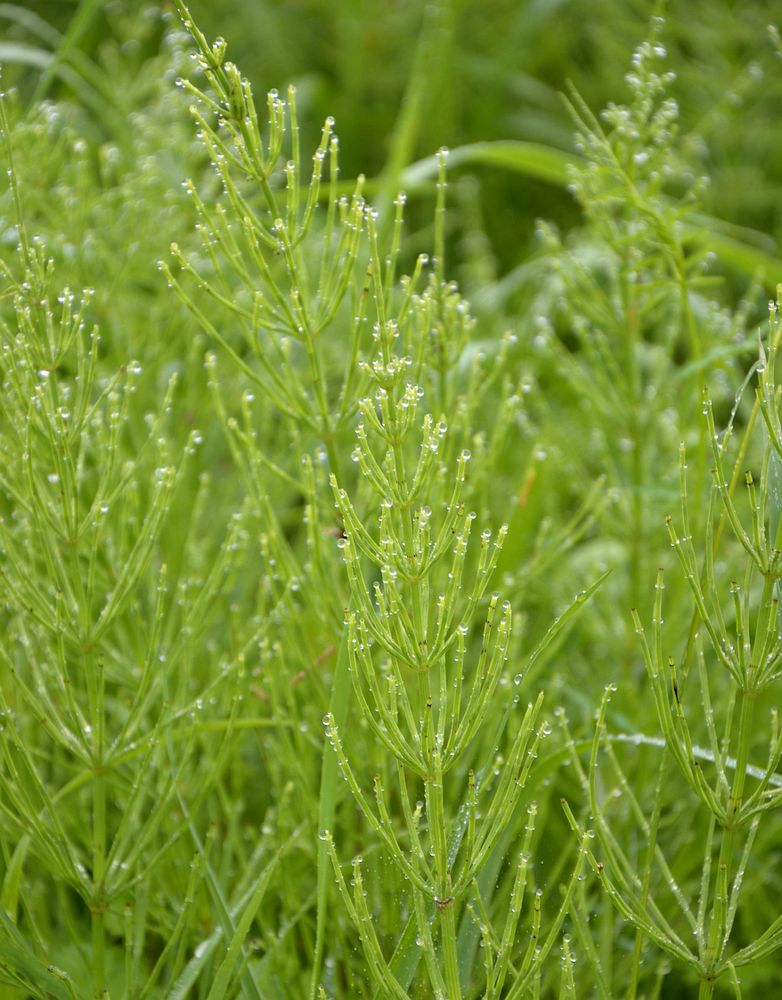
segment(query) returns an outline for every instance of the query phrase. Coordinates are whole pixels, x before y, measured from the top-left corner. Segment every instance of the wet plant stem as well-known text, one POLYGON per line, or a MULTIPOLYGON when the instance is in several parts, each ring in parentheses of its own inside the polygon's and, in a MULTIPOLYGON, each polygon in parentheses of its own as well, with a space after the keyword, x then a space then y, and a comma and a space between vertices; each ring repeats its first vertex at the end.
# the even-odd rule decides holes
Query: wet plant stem
POLYGON ((440 915, 441 939, 442 941, 446 983, 448 990, 448 1000, 461 1000, 462 995, 458 969, 457 938, 453 901, 448 902, 444 901, 439 909, 440 915))
POLYGON ((107 836, 106 817, 106 779, 104 762, 105 746, 105 704, 104 673, 102 661, 91 656, 94 695, 92 716, 93 766, 92 798, 93 826, 92 876, 93 890, 91 905, 91 923, 93 959, 93 979, 94 997, 99 1000, 106 996, 105 963, 105 869, 107 836))
MULTIPOLYGON (((431 772, 426 787, 427 812, 430 818, 432 845, 436 878, 436 903, 440 917, 441 939, 445 978, 449 1000, 460 1000, 461 992, 459 977, 453 900, 450 890, 450 874, 448 870, 447 835, 444 812, 442 755, 437 747, 428 747, 431 772)), ((431 709, 427 714, 431 720, 431 709)))

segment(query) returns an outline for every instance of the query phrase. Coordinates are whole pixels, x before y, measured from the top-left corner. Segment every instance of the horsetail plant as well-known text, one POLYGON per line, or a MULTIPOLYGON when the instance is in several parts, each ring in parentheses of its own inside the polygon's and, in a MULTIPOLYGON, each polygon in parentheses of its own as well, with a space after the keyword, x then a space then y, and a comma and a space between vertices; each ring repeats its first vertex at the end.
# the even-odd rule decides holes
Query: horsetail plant
MULTIPOLYGON (((99 330, 86 326, 91 294, 56 288, 56 269, 41 240, 28 238, 12 158, 9 176, 16 209, 17 261, 1 267, 7 291, 0 320, 2 384, 0 438, 0 542, 4 640, 0 653, 0 810, 9 840, 4 840, 2 969, 5 979, 32 996, 108 997, 109 991, 142 997, 159 988, 161 977, 172 988, 186 960, 181 946, 199 891, 214 889, 212 867, 190 819, 219 779, 231 746, 245 651, 223 658, 221 671, 204 681, 193 672, 214 601, 227 584, 242 548, 243 518, 238 514, 206 574, 174 576, 165 560, 164 529, 202 436, 193 429, 178 459, 172 459, 170 415, 176 385, 172 378, 159 411, 136 420, 134 402, 143 371, 133 359, 109 376, 102 372, 99 330), (184 855, 193 865, 180 918, 170 923, 164 915, 157 930, 164 939, 160 961, 143 974, 136 967, 149 915, 159 913, 152 886, 185 844, 184 855), (63 919, 73 928, 87 918, 92 942, 65 971, 45 942, 46 930, 32 916, 37 904, 29 894, 27 872, 33 864, 43 869, 56 902, 47 920, 63 919), (216 738, 199 725, 205 704, 227 712, 216 738), (180 787, 193 780, 208 747, 213 766, 197 780, 198 794, 185 800, 180 787), (32 938, 28 940, 15 925, 26 918, 32 938)), ((232 917, 226 913, 221 933, 230 943, 235 923, 255 901, 252 891, 232 917)), ((202 519, 207 480, 180 543, 187 552, 190 532, 202 519)), ((226 983, 236 975, 235 960, 223 972, 226 983)), ((3 122, 7 153, 11 142, 3 122)))
MULTIPOLYGON (((593 866, 619 913, 646 939, 688 967, 698 976, 700 1000, 712 997, 717 982, 725 977, 741 997, 739 970, 782 948, 782 918, 776 918, 751 940, 742 940, 735 925, 762 822, 770 819, 782 799, 778 769, 782 753, 782 741, 776 707, 771 707, 765 734, 756 716, 782 674, 782 641, 778 620, 778 582, 782 574, 778 482, 780 457, 779 393, 775 379, 777 352, 782 330, 778 306, 772 303, 769 345, 759 349, 757 401, 737 460, 746 458, 757 413, 762 414, 765 431, 759 452, 759 475, 745 471, 746 517, 734 497, 740 465, 729 478, 726 463, 733 421, 722 435, 717 432, 709 391, 703 393, 703 413, 714 466, 714 482, 701 558, 691 535, 684 448, 681 453, 681 526, 666 518, 671 542, 694 601, 697 626, 692 639, 702 711, 697 710, 686 650, 681 663, 666 651, 663 630, 663 571, 657 574, 651 643, 636 611, 632 612, 667 753, 660 767, 660 783, 674 767, 693 800, 703 808, 706 819, 701 876, 696 899, 692 902, 676 880, 674 859, 667 859, 659 844, 661 787, 658 782, 654 816, 646 821, 611 747, 607 749, 623 795, 631 797, 648 839, 648 858, 640 873, 620 843, 607 816, 597 770, 610 695, 608 690, 599 709, 587 785, 604 861, 590 851, 593 866), (728 529, 743 556, 744 567, 725 585, 725 561, 717 559, 724 529, 728 529), (655 862, 677 912, 675 920, 650 889, 650 868, 655 862), (758 751, 761 735, 766 741, 765 762, 756 766, 750 759, 758 751), (696 744, 698 730, 707 740, 706 750, 696 744)), ((570 813, 574 829, 581 828, 570 813)))
MULTIPOLYGON (((583 211, 587 223, 579 237, 564 245, 553 227, 542 222, 538 228, 551 255, 556 283, 540 295, 542 333, 548 334, 564 321, 577 348, 564 350, 551 338, 552 347, 561 351, 563 372, 591 429, 591 438, 617 500, 610 530, 619 534, 628 550, 627 562, 633 604, 641 607, 649 571, 650 527, 655 525, 660 488, 653 458, 659 445, 697 428, 697 379, 704 367, 703 316, 707 306, 701 295, 712 279, 703 273, 711 251, 694 226, 689 225, 708 179, 694 174, 686 138, 679 135, 678 103, 669 93, 676 75, 666 67, 667 53, 662 41, 663 18, 654 17, 646 40, 636 49, 626 81, 631 97, 626 104, 611 104, 597 117, 571 86, 566 103, 576 129, 576 148, 583 158, 569 167, 569 186, 583 211), (688 357, 686 367, 676 362, 677 353, 688 357)), ((704 468, 706 449, 703 434, 694 449, 699 468, 704 468)), ((716 316, 710 316, 710 338, 723 340, 716 316)))
MULTIPOLYGON (((499 689, 506 689, 511 627, 510 605, 487 593, 507 528, 482 533, 476 563, 468 544, 475 515, 467 506, 474 406, 501 371, 509 341, 487 365, 479 356, 469 367, 467 391, 460 395, 458 370, 472 321, 467 304, 444 276, 445 152, 440 152, 433 260, 419 254, 410 276, 398 277, 405 198, 396 198, 388 252, 382 256, 377 213, 363 201, 360 182, 349 199, 337 193, 337 142, 330 119, 324 127, 306 190, 302 181, 295 96, 268 98, 268 129, 262 135, 249 84, 226 58, 222 41, 210 46, 179 5, 198 47, 199 64, 215 96, 184 83, 199 104, 192 111, 224 191, 213 207, 188 183, 199 217, 204 250, 200 261, 172 248, 180 273, 162 264, 169 283, 246 379, 288 419, 305 474, 274 465, 257 448, 247 395, 239 418, 231 416, 213 378, 222 421, 265 524, 274 518, 266 499, 268 475, 296 484, 306 498, 308 522, 322 524, 324 499, 319 493, 320 463, 308 451, 321 451, 329 469, 349 587, 349 601, 329 712, 323 719, 333 752, 324 756, 320 806, 321 860, 333 865, 342 899, 360 935, 369 969, 382 995, 406 995, 422 957, 425 978, 437 996, 459 997, 474 974, 457 952, 460 923, 476 921, 483 941, 487 996, 501 996, 509 979, 513 996, 523 996, 539 979, 543 963, 558 937, 576 874, 542 941, 540 897, 532 908, 532 934, 518 959, 516 934, 525 890, 532 881, 529 854, 534 827, 532 810, 502 932, 495 936, 475 881, 517 820, 525 782, 549 725, 541 719, 541 697, 528 705, 504 759, 498 748, 513 723, 512 699, 490 747, 474 750, 499 689), (360 861, 354 868, 355 893, 348 892, 333 842, 337 764, 378 843, 410 886, 415 959, 390 965, 377 939, 363 894, 360 861), (368 796, 344 733, 351 697, 399 786, 403 825, 394 822, 380 771, 368 796), (183 276, 223 310, 243 339, 242 348, 220 331, 182 283, 183 276), (480 652, 472 665, 470 636, 479 615, 484 619, 480 652), (343 440, 357 414, 357 443, 346 463, 343 440), (324 160, 330 164, 325 221, 319 204, 324 160), (339 358, 325 334, 335 327, 348 350, 339 358), (433 394, 440 412, 420 415, 423 395, 433 394), (379 532, 366 527, 368 511, 379 501, 379 532), (444 785, 453 772, 456 803, 444 785), (278 160, 288 149, 290 158, 280 171, 278 160), (360 482, 349 490, 356 465, 360 482)), ((322 532, 309 530, 311 561, 295 573, 314 574, 333 591, 332 554, 324 549, 322 532)), ((323 952, 327 897, 321 862, 313 993, 317 991, 323 952)), ((571 618, 582 598, 556 622, 531 659, 537 658, 571 618)), ((505 408, 520 405, 504 383, 505 408)), ((330 635, 343 623, 323 621, 330 635)))
MULTIPOLYGON (((458 955, 459 919, 477 920, 484 948, 485 997, 523 997, 536 988, 543 964, 558 936, 579 873, 583 848, 550 929, 542 936, 540 890, 536 894, 527 946, 515 958, 522 901, 532 879, 529 855, 536 808, 531 805, 502 929, 495 933, 476 880, 522 805, 524 787, 550 725, 541 718, 542 694, 529 704, 518 724, 512 720, 519 696, 511 699, 501 724, 476 756, 474 743, 488 717, 510 654, 511 606, 494 592, 488 601, 477 660, 471 665, 469 634, 488 587, 507 528, 482 532, 476 566, 466 565, 474 513, 466 511, 462 495, 471 455, 464 449, 446 466, 440 459, 448 429, 444 418, 424 415, 417 435, 417 412, 425 393, 416 379, 427 356, 418 345, 426 325, 415 322, 415 311, 391 320, 379 259, 374 253, 371 266, 379 320, 375 328, 376 356, 366 366, 374 393, 359 402, 358 445, 353 454, 364 482, 380 503, 377 534, 364 526, 347 491, 332 477, 335 502, 346 530, 341 545, 350 583, 351 609, 347 614, 348 652, 353 691, 363 720, 388 753, 403 817, 401 830, 391 817, 384 774, 374 774, 372 795, 368 794, 331 712, 323 722, 354 800, 409 887, 414 926, 430 989, 436 997, 461 997, 470 977, 458 955), (506 756, 497 752, 505 727, 514 729, 506 756), (447 795, 447 780, 460 790, 447 795)), ((323 829, 344 903, 359 931, 369 967, 383 996, 408 997, 407 988, 383 955, 365 902, 360 860, 354 861, 353 893, 346 886, 331 832, 323 829)), ((373 245, 374 222, 370 215, 368 228, 373 245)))

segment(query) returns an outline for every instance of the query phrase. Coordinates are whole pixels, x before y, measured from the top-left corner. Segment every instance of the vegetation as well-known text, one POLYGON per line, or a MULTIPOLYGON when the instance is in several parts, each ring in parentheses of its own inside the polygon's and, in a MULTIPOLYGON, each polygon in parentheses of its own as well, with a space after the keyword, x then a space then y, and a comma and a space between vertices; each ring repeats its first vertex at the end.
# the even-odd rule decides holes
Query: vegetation
POLYGON ((83 2, 75 8, 4 5, 2 140, 0 350, 0 996, 16 998, 311 998, 742 997, 776 986, 782 933, 777 884, 782 735, 776 709, 782 665, 782 421, 777 383, 780 322, 776 135, 766 121, 780 88, 780 37, 762 3, 738 15, 729 3, 623 4, 499 3, 490 25, 478 5, 402 3, 356 16, 349 3, 240 6, 220 12, 175 0, 173 9, 83 2))

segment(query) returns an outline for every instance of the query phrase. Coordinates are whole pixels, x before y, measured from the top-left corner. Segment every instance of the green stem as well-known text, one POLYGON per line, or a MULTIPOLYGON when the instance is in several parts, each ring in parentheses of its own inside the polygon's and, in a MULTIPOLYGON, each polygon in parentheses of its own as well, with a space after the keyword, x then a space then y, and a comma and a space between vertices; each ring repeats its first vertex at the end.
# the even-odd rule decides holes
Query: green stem
MULTIPOLYGON (((460 1000, 461 994, 457 948, 457 937, 454 912, 455 902, 451 894, 452 886, 448 865, 447 832, 444 810, 442 757, 439 751, 428 745, 427 754, 431 777, 426 786, 426 797, 436 878, 436 904, 440 915, 441 943, 447 993, 449 1000, 460 1000)), ((433 734, 431 708, 429 714, 430 738, 433 734)))
MULTIPOLYGON (((310 990, 311 1000, 317 996, 325 946, 329 880, 331 869, 327 840, 323 837, 318 843, 317 862, 317 904, 315 953, 313 959, 310 990)), ((329 710, 339 731, 343 733, 349 706, 351 690, 351 680, 348 649, 348 629, 344 627, 336 663, 329 710)), ((333 830, 336 808, 338 777, 338 762, 336 752, 324 741, 319 799, 319 829, 322 833, 333 830)))
POLYGON ((93 831, 92 876, 94 889, 91 904, 93 983, 94 997, 99 1000, 106 995, 105 977, 105 884, 106 838, 106 780, 105 763, 104 672, 102 663, 99 658, 95 666, 95 697, 92 721, 93 755, 92 809, 93 813, 93 831))
MULTIPOLYGON (((739 714, 736 756, 736 766, 722 830, 719 857, 715 875, 716 883, 709 935, 704 962, 707 973, 711 975, 724 950, 725 942, 726 915, 728 907, 727 886, 733 855, 737 827, 740 823, 740 814, 747 774, 747 767, 752 736, 752 725, 755 701, 755 691, 750 688, 741 688, 738 693, 739 699, 739 714), (719 888, 722 882, 725 889, 719 888)), ((773 588, 773 579, 767 578, 764 585, 756 642, 764 633, 763 624, 773 588)), ((711 996, 712 984, 708 981, 709 992, 701 995, 711 996)), ((700 991, 705 988, 703 979, 700 991)))
POLYGON ((102 1000, 106 997, 105 982, 105 937, 104 910, 102 902, 95 898, 92 903, 91 922, 92 950, 93 980, 93 995, 96 1000, 102 1000))
POLYGON ((628 431, 632 447, 630 478, 631 484, 631 605, 638 608, 642 593, 644 575, 642 570, 643 558, 644 516, 643 489, 645 473, 641 409, 642 405, 642 380, 639 362, 640 334, 639 308, 632 283, 626 278, 630 268, 628 253, 624 252, 621 273, 621 294, 626 326, 626 356, 628 400, 628 431))
POLYGON ((439 907, 445 977, 448 994, 448 1000, 461 1000, 462 995, 458 964, 457 945, 457 938, 454 909, 455 905, 453 900, 443 901, 439 907))
MULTIPOLYGON (((406 473, 405 460, 399 432, 400 426, 396 400, 392 391, 388 393, 388 408, 389 422, 387 439, 391 445, 395 482, 400 486, 400 497, 404 498, 400 505, 405 553, 408 565, 404 567, 410 577, 413 620, 417 649, 423 654, 419 663, 419 671, 423 672, 427 666, 428 650, 425 645, 426 637, 426 623, 423 619, 420 574, 422 552, 416 559, 412 505, 412 499, 409 494, 406 473)), ((369 219, 369 233, 372 258, 372 278, 375 290, 378 313, 378 327, 380 331, 380 346, 384 365, 388 366, 391 362, 393 337, 387 326, 382 275, 374 222, 369 219)))
MULTIPOLYGON (((679 289, 680 305, 682 312, 682 325, 689 341, 692 360, 697 363, 702 358, 703 350, 691 304, 690 291, 684 253, 680 242, 672 236, 672 244, 674 248, 674 267, 679 289)), ((695 408, 694 419, 699 430, 696 456, 695 483, 702 484, 708 482, 707 470, 708 441, 705 421, 700 418, 701 393, 697 392, 694 401, 695 408)), ((698 387, 702 389, 702 384, 698 387)))

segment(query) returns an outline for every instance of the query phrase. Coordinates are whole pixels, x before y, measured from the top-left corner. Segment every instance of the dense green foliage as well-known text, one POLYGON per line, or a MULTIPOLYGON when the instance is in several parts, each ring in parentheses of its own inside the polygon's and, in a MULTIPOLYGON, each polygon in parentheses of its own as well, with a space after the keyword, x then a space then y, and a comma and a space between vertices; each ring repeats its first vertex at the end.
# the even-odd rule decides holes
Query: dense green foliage
POLYGON ((0 995, 6 997, 458 998, 748 996, 775 987, 782 936, 777 867, 782 744, 779 720, 782 436, 777 389, 780 141, 769 124, 782 84, 772 4, 559 2, 436 3, 195 4, 139 10, 131 3, 2 5, 2 154, 8 183, 0 195, 0 995))

